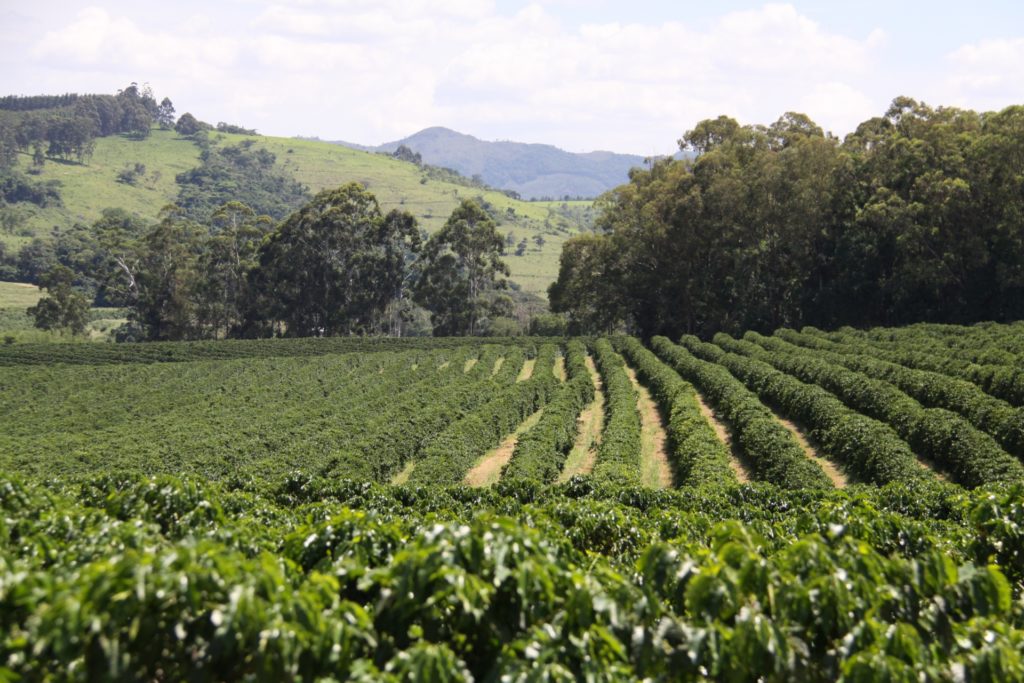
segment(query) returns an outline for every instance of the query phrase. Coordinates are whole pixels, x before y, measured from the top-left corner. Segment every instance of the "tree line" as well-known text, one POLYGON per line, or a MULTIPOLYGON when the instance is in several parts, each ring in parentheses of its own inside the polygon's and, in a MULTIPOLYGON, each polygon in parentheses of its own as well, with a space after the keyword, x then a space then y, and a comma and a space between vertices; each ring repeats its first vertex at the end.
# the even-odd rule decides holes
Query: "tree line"
POLYGON ((173 102, 166 97, 158 103, 150 86, 132 83, 115 95, 102 94, 22 97, 8 96, 0 99, 0 157, 9 160, 11 155, 20 152, 32 154, 34 165, 39 166, 47 157, 84 162, 92 155, 95 138, 124 133, 139 138, 146 138, 155 124, 168 129, 175 125, 173 102))
POLYGON ((568 240, 562 252, 558 281, 548 291, 553 310, 565 313, 574 332, 596 332, 624 327, 645 335, 691 333, 706 337, 720 331, 769 330, 784 326, 898 325, 917 321, 958 322, 1024 319, 1024 106, 984 113, 926 104, 900 96, 883 115, 864 122, 841 142, 802 114, 788 113, 769 126, 741 125, 727 116, 700 122, 678 142, 694 158, 654 160, 648 169, 635 169, 626 184, 601 197, 597 233, 568 240))
POLYGON ((234 200, 215 209, 205 223, 198 222, 179 206, 167 206, 152 226, 118 209, 109 209, 91 226, 80 225, 58 238, 48 259, 42 259, 36 279, 50 294, 32 311, 40 327, 76 330, 89 301, 128 308, 129 323, 118 332, 121 340, 190 340, 228 337, 311 336, 429 333, 446 336, 508 334, 513 301, 504 291, 509 268, 500 258, 505 243, 492 218, 477 204, 466 199, 456 208, 440 231, 427 237, 410 213, 394 210, 383 214, 373 194, 355 182, 318 194, 279 223, 234 200))
POLYGON ((52 182, 43 183, 31 181, 17 167, 18 154, 28 155, 31 161, 27 168, 28 175, 39 174, 49 159, 86 164, 91 159, 97 138, 123 134, 135 139, 146 139, 154 127, 171 130, 202 143, 202 135, 207 131, 255 135, 257 131, 224 122, 212 126, 187 113, 176 119, 174 103, 167 96, 158 102, 150 86, 133 83, 113 95, 68 93, 63 95, 7 96, 0 98, 0 200, 4 205, 27 201, 43 207, 59 201, 59 186, 52 182))

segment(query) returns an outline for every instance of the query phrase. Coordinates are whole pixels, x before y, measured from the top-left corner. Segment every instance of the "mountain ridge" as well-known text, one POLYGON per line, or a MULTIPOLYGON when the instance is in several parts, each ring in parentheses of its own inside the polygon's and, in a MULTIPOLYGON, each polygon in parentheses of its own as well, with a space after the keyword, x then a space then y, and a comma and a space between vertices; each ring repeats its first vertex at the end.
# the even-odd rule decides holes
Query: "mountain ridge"
POLYGON ((603 150, 580 153, 569 152, 550 144, 507 141, 484 141, 474 136, 441 126, 432 126, 404 138, 374 146, 368 146, 342 141, 331 142, 355 149, 391 154, 403 145, 422 156, 424 163, 451 168, 468 177, 477 176, 490 186, 514 192, 527 199, 574 197, 593 198, 628 181, 629 170, 644 163, 646 157, 603 150))

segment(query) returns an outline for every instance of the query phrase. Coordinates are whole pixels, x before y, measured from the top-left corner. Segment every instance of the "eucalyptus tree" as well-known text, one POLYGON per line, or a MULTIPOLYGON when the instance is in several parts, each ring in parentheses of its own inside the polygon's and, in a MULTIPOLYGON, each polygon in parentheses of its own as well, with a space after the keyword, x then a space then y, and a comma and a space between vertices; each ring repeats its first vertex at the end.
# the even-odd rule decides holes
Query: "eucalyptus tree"
POLYGON ((505 288, 510 270, 501 258, 505 242, 492 218, 477 204, 470 200, 464 200, 450 216, 441 230, 430 237, 424 246, 415 293, 415 302, 430 311, 435 336, 456 336, 481 334, 493 308, 496 290, 505 288))
POLYGON ((249 283, 252 299, 248 321, 249 333, 264 333, 276 323, 283 324, 287 336, 325 336, 376 332, 388 306, 402 297, 408 280, 408 265, 421 246, 415 218, 407 212, 392 211, 384 216, 374 196, 358 183, 350 183, 339 188, 321 192, 310 202, 287 218, 263 243, 249 283))

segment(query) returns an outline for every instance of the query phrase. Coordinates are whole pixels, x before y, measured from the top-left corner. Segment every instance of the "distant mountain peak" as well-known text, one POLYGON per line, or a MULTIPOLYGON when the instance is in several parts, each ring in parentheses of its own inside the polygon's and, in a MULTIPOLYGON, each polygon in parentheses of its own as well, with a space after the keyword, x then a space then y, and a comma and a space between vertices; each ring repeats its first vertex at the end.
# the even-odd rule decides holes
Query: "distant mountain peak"
POLYGON ((479 176, 490 186, 516 192, 527 199, 574 197, 592 198, 628 181, 629 169, 643 164, 645 157, 604 151, 572 153, 548 144, 507 141, 483 141, 473 136, 441 126, 431 126, 399 140, 372 147, 340 143, 352 147, 391 154, 402 144, 420 154, 425 163, 451 168, 468 177, 479 176))

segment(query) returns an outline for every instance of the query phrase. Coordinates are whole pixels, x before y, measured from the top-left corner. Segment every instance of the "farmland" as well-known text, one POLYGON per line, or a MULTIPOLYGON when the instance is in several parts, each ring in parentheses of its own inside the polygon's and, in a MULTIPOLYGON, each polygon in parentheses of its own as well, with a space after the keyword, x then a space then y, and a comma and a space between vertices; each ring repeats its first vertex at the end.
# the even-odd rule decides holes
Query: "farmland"
POLYGON ((984 324, 829 332, 808 328, 712 339, 555 338, 431 339, 339 338, 136 344, 0 345, 0 618, 0 678, 255 680, 498 680, 679 680, 1020 680, 1024 675, 1024 326, 984 324), (656 448, 668 463, 668 476, 649 476, 656 448))

